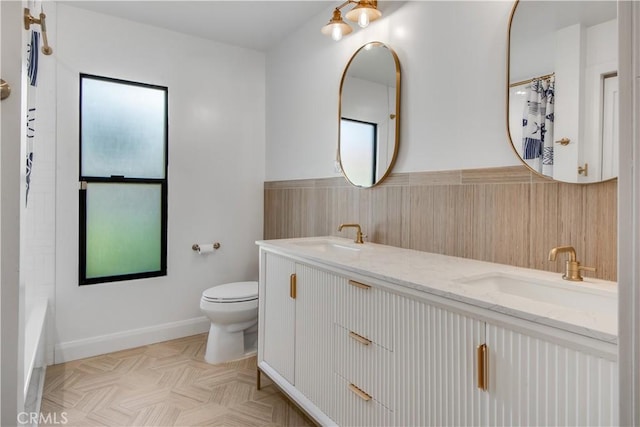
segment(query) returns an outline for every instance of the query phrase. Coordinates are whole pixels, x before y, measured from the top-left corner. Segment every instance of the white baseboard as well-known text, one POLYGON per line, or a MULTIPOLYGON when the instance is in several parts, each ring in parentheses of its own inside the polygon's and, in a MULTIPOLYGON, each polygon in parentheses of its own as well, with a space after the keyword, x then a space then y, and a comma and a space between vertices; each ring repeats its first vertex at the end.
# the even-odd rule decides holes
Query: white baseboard
POLYGON ((207 317, 200 317, 143 328, 136 329, 84 339, 55 344, 54 355, 54 360, 56 364, 122 350, 207 332, 211 324, 207 317))

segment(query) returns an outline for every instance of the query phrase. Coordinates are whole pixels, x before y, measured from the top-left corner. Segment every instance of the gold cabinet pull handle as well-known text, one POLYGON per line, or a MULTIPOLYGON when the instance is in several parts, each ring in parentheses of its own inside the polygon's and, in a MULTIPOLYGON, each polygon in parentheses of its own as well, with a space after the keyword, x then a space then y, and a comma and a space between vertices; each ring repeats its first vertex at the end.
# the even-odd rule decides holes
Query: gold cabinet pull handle
POLYGON ((370 401, 373 397, 371 396, 353 384, 351 382, 349 385, 349 389, 355 394, 362 399, 366 401, 370 401))
POLYGON ((350 331, 349 334, 350 337, 355 340, 364 345, 368 345, 371 344, 372 341, 352 331, 350 331))
POLYGON ((349 280, 349 284, 358 288, 367 290, 371 288, 371 286, 353 280, 349 280))
POLYGON ((296 299, 297 293, 297 285, 296 274, 294 273, 290 275, 290 296, 292 299, 296 299))
POLYGON ((568 145, 570 143, 570 139, 565 137, 564 137, 559 140, 554 142, 560 144, 564 146, 568 145))
POLYGON ((477 387, 484 391, 488 390, 488 370, 489 370, 487 346, 486 344, 482 344, 477 347, 477 387))

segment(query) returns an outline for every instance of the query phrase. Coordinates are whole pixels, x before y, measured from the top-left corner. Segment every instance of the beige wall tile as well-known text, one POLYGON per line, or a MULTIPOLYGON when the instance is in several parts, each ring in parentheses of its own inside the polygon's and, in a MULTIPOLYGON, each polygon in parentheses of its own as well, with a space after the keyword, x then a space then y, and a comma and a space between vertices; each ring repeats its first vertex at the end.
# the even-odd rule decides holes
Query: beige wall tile
POLYGON ((462 184, 484 184, 497 183, 501 184, 512 183, 531 183, 531 172, 524 166, 513 166, 511 167, 477 169, 470 169, 461 171, 462 176, 461 179, 462 184))
POLYGON ((554 247, 562 244, 559 240, 560 236, 559 231, 559 216, 558 211, 559 185, 556 183, 540 183, 539 181, 531 185, 530 200, 529 208, 530 212, 530 247, 529 268, 562 272, 562 267, 561 263, 548 261, 548 253, 554 247))
POLYGON ((481 184, 473 186, 473 199, 472 258, 488 261, 526 267, 529 263, 529 184, 481 184))
POLYGON ((617 181, 591 185, 557 183, 537 176, 523 166, 474 170, 392 174, 388 181, 369 190, 349 186, 342 177, 313 180, 265 182, 265 205, 264 234, 266 239, 327 235, 334 235, 353 238, 353 230, 337 231, 338 224, 352 222, 360 223, 369 241, 430 252, 558 272, 562 271, 564 258, 553 263, 546 260, 551 247, 568 244, 575 247, 580 262, 584 265, 598 267, 595 277, 616 281, 617 255, 617 181))
POLYGON ((354 187, 348 187, 328 188, 328 197, 327 201, 328 205, 327 235, 346 236, 346 231, 338 232, 338 226, 343 223, 358 222, 360 219, 360 204, 357 196, 360 190, 354 187))
POLYGON ((430 185, 460 185, 462 180, 462 175, 461 171, 443 171, 441 172, 414 172, 409 174, 409 183, 411 186, 430 185))
MULTIPOLYGON (((617 191, 617 180, 603 183, 585 186, 584 191, 585 235, 584 258, 580 260, 583 265, 596 267, 598 271, 596 276, 610 280, 617 280, 617 191)), ((630 232, 627 225, 621 224, 621 233, 630 232)), ((585 272, 584 276, 593 276, 593 273, 585 272)))

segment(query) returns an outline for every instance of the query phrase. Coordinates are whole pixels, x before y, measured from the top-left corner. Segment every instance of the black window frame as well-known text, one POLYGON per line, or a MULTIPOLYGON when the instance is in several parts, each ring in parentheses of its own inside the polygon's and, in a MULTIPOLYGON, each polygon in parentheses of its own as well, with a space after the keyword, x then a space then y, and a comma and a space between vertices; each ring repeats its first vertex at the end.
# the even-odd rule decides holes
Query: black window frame
POLYGON ((167 244, 168 200, 168 159, 169 155, 168 138, 168 124, 169 120, 168 101, 169 96, 168 87, 84 73, 79 73, 79 181, 80 185, 79 196, 79 286, 165 276, 167 275, 167 244), (83 79, 91 79, 148 88, 161 90, 165 92, 164 154, 164 178, 144 178, 126 177, 119 175, 114 175, 107 177, 84 176, 82 169, 82 95, 83 79), (118 275, 86 278, 86 239, 87 223, 86 208, 87 194, 86 187, 84 183, 135 184, 160 184, 161 190, 161 258, 160 269, 155 271, 118 275))

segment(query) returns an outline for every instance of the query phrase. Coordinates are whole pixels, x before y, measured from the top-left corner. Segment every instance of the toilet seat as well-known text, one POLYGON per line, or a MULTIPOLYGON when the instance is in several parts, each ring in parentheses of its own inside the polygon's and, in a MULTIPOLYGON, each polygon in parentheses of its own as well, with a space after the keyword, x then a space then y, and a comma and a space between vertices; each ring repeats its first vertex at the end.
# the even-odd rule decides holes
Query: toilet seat
POLYGON ((218 303, 234 303, 258 300, 258 282, 252 281, 240 282, 229 283, 213 287, 208 289, 203 292, 202 297, 203 301, 218 303))

